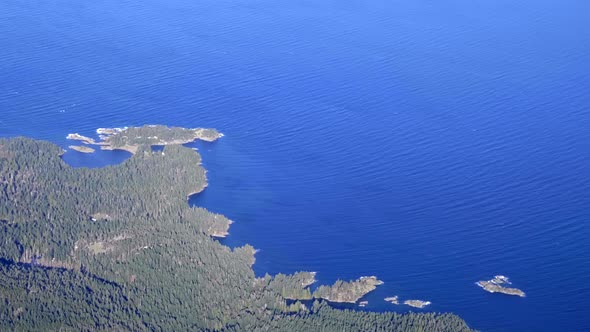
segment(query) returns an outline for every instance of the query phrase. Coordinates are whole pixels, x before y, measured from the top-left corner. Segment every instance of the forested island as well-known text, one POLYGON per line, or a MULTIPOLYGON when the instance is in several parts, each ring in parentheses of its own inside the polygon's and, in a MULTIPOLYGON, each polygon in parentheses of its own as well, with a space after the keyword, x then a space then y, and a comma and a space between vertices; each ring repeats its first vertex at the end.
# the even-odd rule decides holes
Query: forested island
POLYGON ((101 148, 131 150, 134 156, 119 165, 100 168, 71 168, 60 158, 63 149, 48 142, 24 138, 0 139, 0 304, 0 330, 91 330, 172 331, 187 330, 222 331, 471 331, 462 319, 452 314, 376 313, 334 309, 321 299, 355 301, 380 282, 372 276, 348 283, 340 282, 331 287, 321 286, 312 294, 309 288, 315 281, 315 272, 303 272, 287 275, 256 277, 252 269, 255 249, 248 245, 232 249, 215 240, 213 236, 226 235, 231 221, 223 216, 187 204, 186 195, 204 190, 207 182, 198 152, 180 145, 198 134, 201 139, 214 140, 221 135, 216 131, 172 130, 169 137, 153 133, 168 127, 157 126, 101 131, 101 148), (163 151, 153 151, 149 145, 167 145, 163 151), (186 133, 179 139, 176 133, 186 133))

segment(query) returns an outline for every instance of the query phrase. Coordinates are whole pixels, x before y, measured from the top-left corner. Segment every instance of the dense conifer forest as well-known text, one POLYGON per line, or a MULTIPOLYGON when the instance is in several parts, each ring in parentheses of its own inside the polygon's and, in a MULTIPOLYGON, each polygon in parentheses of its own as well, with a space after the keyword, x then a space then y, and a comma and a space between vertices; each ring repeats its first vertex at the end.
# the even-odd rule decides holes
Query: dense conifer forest
POLYGON ((206 184, 205 170, 200 166, 200 155, 193 150, 179 145, 166 146, 163 151, 154 151, 148 146, 141 146, 131 158, 119 165, 95 169, 69 167, 60 157, 63 151, 55 144, 24 138, 0 139, 0 330, 45 331, 49 330, 96 331, 102 330, 163 331, 201 330, 206 331, 470 331, 463 319, 451 314, 419 313, 374 313, 335 309, 323 300, 314 300, 308 287, 313 281, 313 273, 256 277, 252 269, 255 251, 250 245, 232 249, 219 243, 213 236, 225 233, 230 224, 226 217, 187 205, 187 195, 202 190, 206 184))

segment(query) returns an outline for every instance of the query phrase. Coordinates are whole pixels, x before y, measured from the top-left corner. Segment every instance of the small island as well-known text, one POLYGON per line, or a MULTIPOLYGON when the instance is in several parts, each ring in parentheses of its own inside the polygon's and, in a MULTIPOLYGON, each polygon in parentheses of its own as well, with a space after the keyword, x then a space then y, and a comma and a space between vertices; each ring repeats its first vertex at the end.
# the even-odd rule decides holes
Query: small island
POLYGON ((215 129, 199 128, 192 128, 171 127, 160 125, 146 125, 141 127, 107 128, 98 128, 96 131, 100 138, 100 141, 75 133, 69 134, 66 139, 76 140, 88 145, 93 145, 100 146, 102 150, 124 150, 134 154, 137 152, 140 146, 152 146, 179 145, 193 142, 197 140, 212 142, 224 136, 215 129))
POLYGON ((393 304, 397 305, 399 304, 399 300, 397 294, 396 296, 390 297, 385 298, 384 300, 393 304))
POLYGON ((507 277, 500 275, 496 275, 493 279, 485 281, 479 281, 475 283, 486 291, 492 293, 499 293, 517 296, 524 297, 527 295, 523 291, 517 288, 513 288, 502 286, 504 284, 512 284, 507 277))
POLYGON ((407 300, 403 302, 405 303, 404 304, 409 306, 421 309, 431 304, 432 303, 428 301, 416 300, 407 300))
POLYGON ((81 135, 80 135, 76 133, 72 133, 67 135, 66 139, 72 140, 76 140, 86 144, 96 145, 97 144, 94 139, 81 135))
POLYGON ((91 153, 95 152, 95 149, 85 146, 72 146, 74 145, 68 147, 71 149, 82 153, 91 153))
POLYGON ((333 286, 321 286, 313 293, 313 297, 324 299, 330 302, 345 303, 355 303, 368 293, 376 289, 376 286, 383 284, 383 281, 379 280, 374 276, 363 276, 356 280, 347 282, 339 280, 333 286))

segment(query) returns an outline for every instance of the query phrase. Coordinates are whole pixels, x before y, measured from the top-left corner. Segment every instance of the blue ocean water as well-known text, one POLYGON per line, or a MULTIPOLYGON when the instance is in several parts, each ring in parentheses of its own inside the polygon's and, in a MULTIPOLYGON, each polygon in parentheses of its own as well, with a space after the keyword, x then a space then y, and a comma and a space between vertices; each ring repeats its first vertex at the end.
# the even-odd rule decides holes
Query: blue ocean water
MULTIPOLYGON (((386 296, 432 301, 425 311, 448 311, 461 315, 472 327, 485 331, 589 331, 590 262, 590 28, 590 3, 577 0, 499 0, 401 1, 171 0, 31 1, 3 0, 0 6, 0 136, 26 135, 68 146, 65 136, 72 131, 93 136, 96 128, 157 123, 193 127, 215 127, 227 135, 215 144, 198 143, 211 185, 190 201, 235 220, 225 244, 233 246, 249 243, 260 249, 254 268, 257 274, 317 270, 320 284, 375 274, 386 283, 367 296, 367 310, 409 310, 383 301, 386 296), (528 294, 526 299, 486 293, 473 283, 503 273, 528 294)), ((125 152, 99 152, 89 156, 70 151, 63 156, 71 165, 95 167, 120 162, 129 156, 125 152)))

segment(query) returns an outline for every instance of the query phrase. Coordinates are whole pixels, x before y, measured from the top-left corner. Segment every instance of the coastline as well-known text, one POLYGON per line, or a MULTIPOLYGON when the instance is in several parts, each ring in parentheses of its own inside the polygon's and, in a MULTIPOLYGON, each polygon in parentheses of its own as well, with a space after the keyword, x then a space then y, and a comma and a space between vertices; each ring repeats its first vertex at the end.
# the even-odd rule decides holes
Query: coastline
POLYGON ((77 133, 69 133, 65 139, 78 141, 84 144, 89 145, 99 146, 101 150, 123 150, 135 154, 141 145, 145 145, 154 146, 179 145, 191 143, 197 140, 201 140, 207 142, 214 142, 225 135, 214 129, 206 128, 190 128, 172 127, 160 125, 144 125, 139 127, 105 128, 97 128, 96 132, 99 136, 99 142, 93 138, 81 135, 77 133))
MULTIPOLYGON (((123 150, 136 155, 140 145, 136 145, 126 144, 113 146, 107 140, 117 136, 131 129, 141 130, 143 128, 169 128, 171 127, 148 125, 141 127, 107 128, 101 128, 97 129, 97 133, 102 141, 97 141, 92 138, 83 136, 78 134, 68 134, 67 139, 76 140, 88 145, 93 145, 98 146, 103 150, 123 150)), ((362 276, 357 279, 344 284, 350 285, 350 289, 358 287, 353 285, 364 285, 365 289, 361 291, 358 289, 354 292, 360 292, 356 295, 342 295, 349 291, 340 290, 330 295, 322 295, 316 294, 311 298, 321 299, 333 304, 358 304, 361 299, 367 294, 372 291, 378 286, 384 283, 375 276, 362 276)), ((221 214, 214 214, 211 226, 208 231, 208 235, 216 239, 223 239, 230 235, 229 231, 230 227, 234 222, 221 214)), ((180 145, 192 142, 199 139, 208 142, 213 142, 225 135, 216 131, 217 135, 208 137, 201 135, 203 129, 189 129, 199 132, 189 139, 183 140, 176 140, 158 141, 156 145, 180 145)), ((204 183, 185 195, 188 202, 194 196, 202 193, 209 185, 207 178, 205 177, 204 183)), ((403 303, 414 307, 421 308, 427 306, 431 302, 414 300, 408 300, 403 303)), ((256 260, 254 256, 260 251, 248 245, 249 251, 249 265, 254 265, 256 260)), ((316 282, 314 271, 312 281, 302 285, 304 289, 316 282)), ((203 167, 201 162, 199 165, 206 174, 207 170, 203 167)), ((336 287, 336 284, 332 286, 319 285, 318 287, 336 287)), ((193 148, 192 150, 198 154, 201 158, 199 151, 193 148)), ((125 138, 133 141, 133 137, 129 138, 125 138)))

